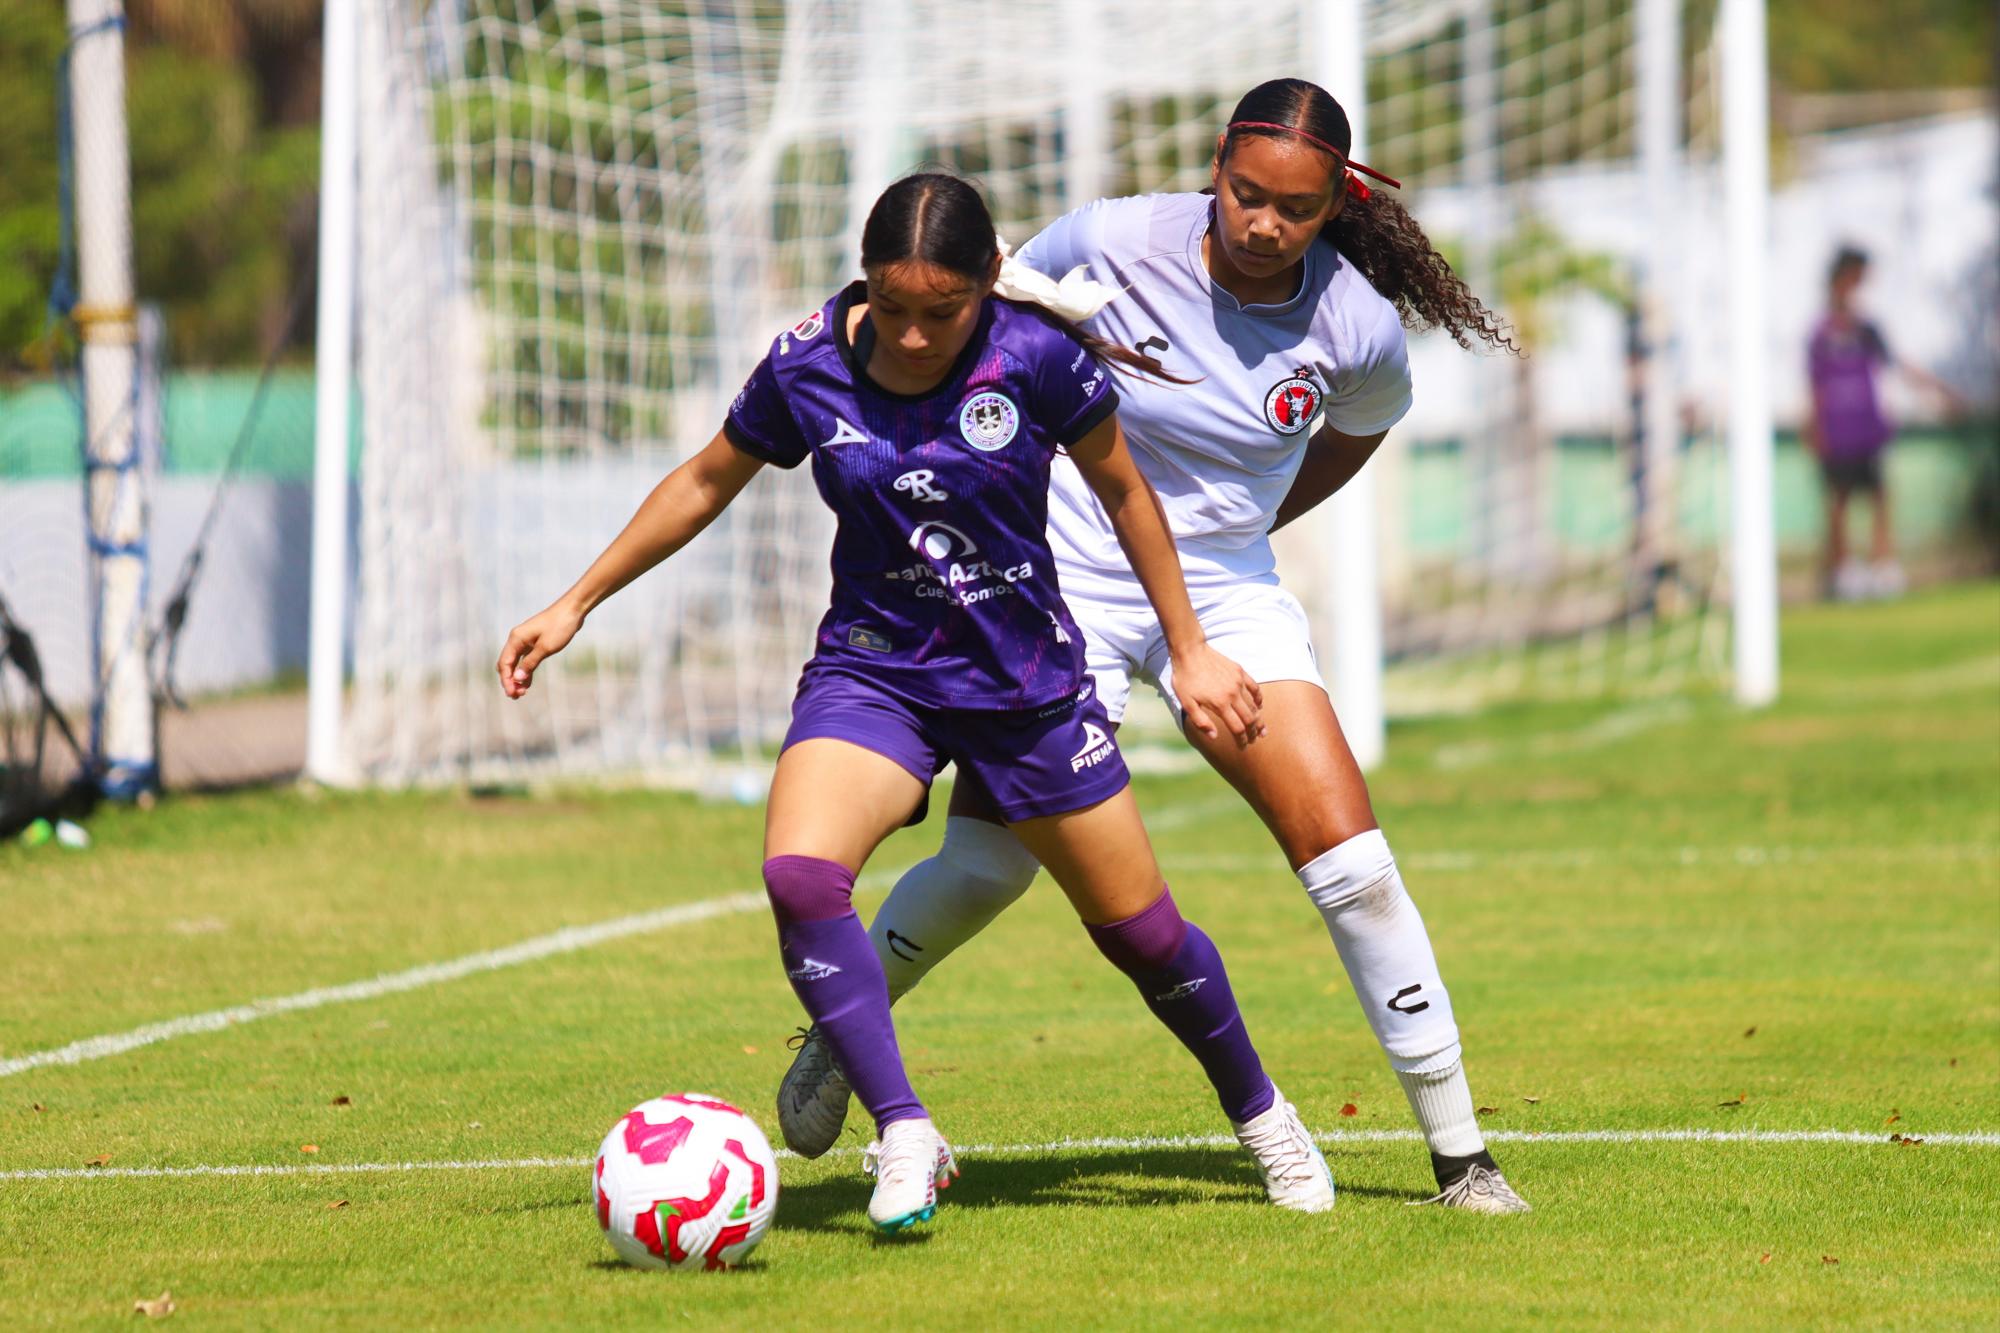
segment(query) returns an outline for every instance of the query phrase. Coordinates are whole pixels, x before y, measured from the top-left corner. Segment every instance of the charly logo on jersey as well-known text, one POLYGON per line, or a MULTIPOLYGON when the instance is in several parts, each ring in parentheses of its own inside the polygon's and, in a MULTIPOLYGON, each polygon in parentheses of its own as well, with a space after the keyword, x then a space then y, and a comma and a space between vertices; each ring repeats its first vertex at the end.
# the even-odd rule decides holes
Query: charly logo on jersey
POLYGON ((1031 561, 1003 567, 984 559, 973 559, 980 553, 977 543, 962 530, 950 524, 932 520, 914 526, 908 542, 926 561, 886 572, 887 579, 915 584, 915 595, 920 598, 944 598, 969 606, 994 597, 1014 594, 1014 585, 1035 575, 1031 561), (937 562, 946 566, 940 569, 928 562, 937 562))
POLYGON ((1018 410, 1011 400, 1000 392, 986 391, 975 395, 963 404, 959 417, 959 424, 963 437, 975 449, 984 452, 998 451, 1012 441, 1018 431, 1020 419, 1018 410))
POLYGON ((1269 425, 1281 435, 1294 435, 1303 430, 1318 413, 1322 400, 1322 391, 1311 379, 1307 368, 1300 367, 1270 390, 1264 399, 1264 413, 1269 425))
POLYGON ((1098 765, 1111 757, 1115 751, 1115 744, 1109 735, 1097 723, 1085 721, 1085 742, 1071 760, 1072 771, 1076 772, 1098 765))
POLYGON ((935 472, 930 469, 917 469, 899 475, 893 482, 893 490, 908 493, 913 500, 924 502, 941 502, 950 499, 948 492, 932 484, 935 479, 935 472))

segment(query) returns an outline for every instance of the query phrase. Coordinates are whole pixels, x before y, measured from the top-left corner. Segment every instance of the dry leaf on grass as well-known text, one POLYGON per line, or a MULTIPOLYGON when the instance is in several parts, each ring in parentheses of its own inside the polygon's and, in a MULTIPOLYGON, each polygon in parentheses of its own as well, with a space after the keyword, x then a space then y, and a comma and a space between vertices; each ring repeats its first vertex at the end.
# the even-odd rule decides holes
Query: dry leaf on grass
POLYGON ((1497 1113, 1498 1108, 1491 1106, 1481 1106, 1476 1108, 1476 1114, 1483 1116, 1493 1115, 1497 1113))
POLYGON ((321 1150, 317 1144, 309 1143, 300 1146, 299 1151, 303 1154, 316 1154, 321 1150))
POLYGON ((1349 1102, 1342 1105, 1339 1114, 1345 1117, 1352 1117, 1358 1115, 1358 1107, 1353 1103, 1349 1102))
POLYGON ((747 1055, 757 1055, 760 1049, 754 1045, 744 1045, 742 1048, 743 1053, 747 1055))
POLYGON ((1885 1121, 1885 1125, 1893 1124, 1901 1119, 1900 1113, 1898 1109, 1892 1108, 1891 1112, 1885 1121))
POLYGON ((84 1165, 92 1167, 101 1167, 107 1165, 112 1159, 111 1153, 103 1153, 87 1161, 84 1165))
POLYGON ((150 1317, 164 1317, 172 1314, 176 1307, 170 1291, 163 1291, 158 1298, 150 1300, 142 1299, 135 1301, 134 1312, 150 1317))
POLYGON ((1773 1257, 1771 1252, 1765 1252, 1760 1255, 1759 1264, 1769 1264, 1773 1257))
POLYGON ((1888 1140, 1900 1146, 1914 1146, 1921 1145, 1924 1141, 1922 1137, 1909 1136, 1893 1131, 1888 1140))
POLYGON ((1831 1266, 1836 1265, 1840 1262, 1836 1257, 1828 1255, 1822 1255, 1822 1262, 1823 1266, 1831 1266))
POLYGON ((1739 1107, 1747 1103, 1747 1092, 1740 1093, 1736 1098, 1717 1103, 1719 1108, 1730 1108, 1739 1107))
POLYGON ((330 1101, 329 1105, 336 1106, 347 1106, 352 1105, 352 1099, 350 1095, 343 1094, 337 1096, 330 1101))
POLYGON ((1747 1039, 1755 1036, 1758 1030, 1757 1026, 1752 1025, 1743 1032, 1743 1037, 1747 1039))
POLYGON ((38 1102, 32 1104, 32 1111, 35 1113, 41 1113, 45 1111, 44 1105, 38 1102))
POLYGON ((346 1199, 340 1199, 326 1204, 327 1210, 339 1210, 349 1208, 350 1201, 346 1199))
POLYGON ((1526 1104, 1533 1105, 1538 1104, 1541 1099, 1540 1097, 1524 1096, 1520 1099, 1526 1104))

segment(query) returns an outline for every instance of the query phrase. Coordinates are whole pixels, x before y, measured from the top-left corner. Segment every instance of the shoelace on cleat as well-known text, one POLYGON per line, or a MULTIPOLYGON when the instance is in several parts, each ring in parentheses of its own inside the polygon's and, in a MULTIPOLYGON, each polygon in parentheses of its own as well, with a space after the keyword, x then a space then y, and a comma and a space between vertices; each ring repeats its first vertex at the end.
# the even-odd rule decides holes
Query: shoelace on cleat
POLYGON ((1472 1198, 1496 1199, 1511 1205, 1519 1205, 1523 1202, 1500 1173, 1475 1163, 1464 1175, 1436 1195, 1415 1203, 1460 1206, 1472 1198))
POLYGON ((1314 1156, 1314 1146, 1291 1108, 1287 1107, 1274 1126, 1252 1137, 1250 1145, 1262 1163, 1266 1160, 1265 1153, 1270 1154, 1269 1167, 1284 1184, 1307 1184, 1318 1178, 1318 1172, 1314 1156))
POLYGON ((895 1151, 887 1150, 882 1140, 874 1140, 862 1151, 863 1172, 885 1182, 891 1178, 891 1173, 898 1173, 906 1169, 913 1174, 920 1174, 929 1182, 935 1183, 941 1153, 934 1135, 921 1137, 899 1136, 895 1151))
POLYGON ((785 1040, 786 1049, 797 1052, 816 1036, 815 1030, 805 1027, 798 1027, 793 1034, 785 1040))

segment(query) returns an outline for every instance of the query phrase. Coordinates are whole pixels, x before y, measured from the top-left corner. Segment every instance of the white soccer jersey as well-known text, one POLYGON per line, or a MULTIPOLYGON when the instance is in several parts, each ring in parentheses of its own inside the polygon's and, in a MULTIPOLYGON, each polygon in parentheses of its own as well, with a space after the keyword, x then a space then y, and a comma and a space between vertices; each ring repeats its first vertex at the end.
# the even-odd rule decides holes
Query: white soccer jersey
MULTIPOLYGON (((1200 257, 1213 200, 1200 193, 1135 196, 1092 203, 1061 218, 1021 248, 1020 259, 1057 279, 1081 264, 1092 278, 1124 289, 1088 326, 1090 332, 1156 356, 1171 373, 1200 381, 1186 386, 1121 375, 1119 416, 1139 467, 1162 499, 1190 587, 1278 581, 1268 533, 1277 508, 1291 487, 1318 419, 1351 436, 1367 436, 1386 430, 1406 414, 1412 401, 1404 334, 1395 308, 1327 244, 1309 246, 1300 291, 1282 304, 1243 305, 1213 282, 1200 257)), ((1127 602, 1144 598, 1105 513, 1073 464, 1060 457, 1051 480, 1050 536, 1066 597, 1127 602)))

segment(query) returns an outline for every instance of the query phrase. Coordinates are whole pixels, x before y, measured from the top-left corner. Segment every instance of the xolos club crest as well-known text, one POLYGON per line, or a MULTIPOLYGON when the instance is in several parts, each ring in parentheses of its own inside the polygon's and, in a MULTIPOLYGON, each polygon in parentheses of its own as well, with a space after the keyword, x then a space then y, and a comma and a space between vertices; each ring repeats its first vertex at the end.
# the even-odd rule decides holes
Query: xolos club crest
POLYGON ((1322 391, 1310 378, 1306 368, 1302 367, 1270 389, 1264 400, 1264 412, 1268 424, 1281 435, 1293 435, 1303 430, 1318 413, 1322 400, 1322 391))

